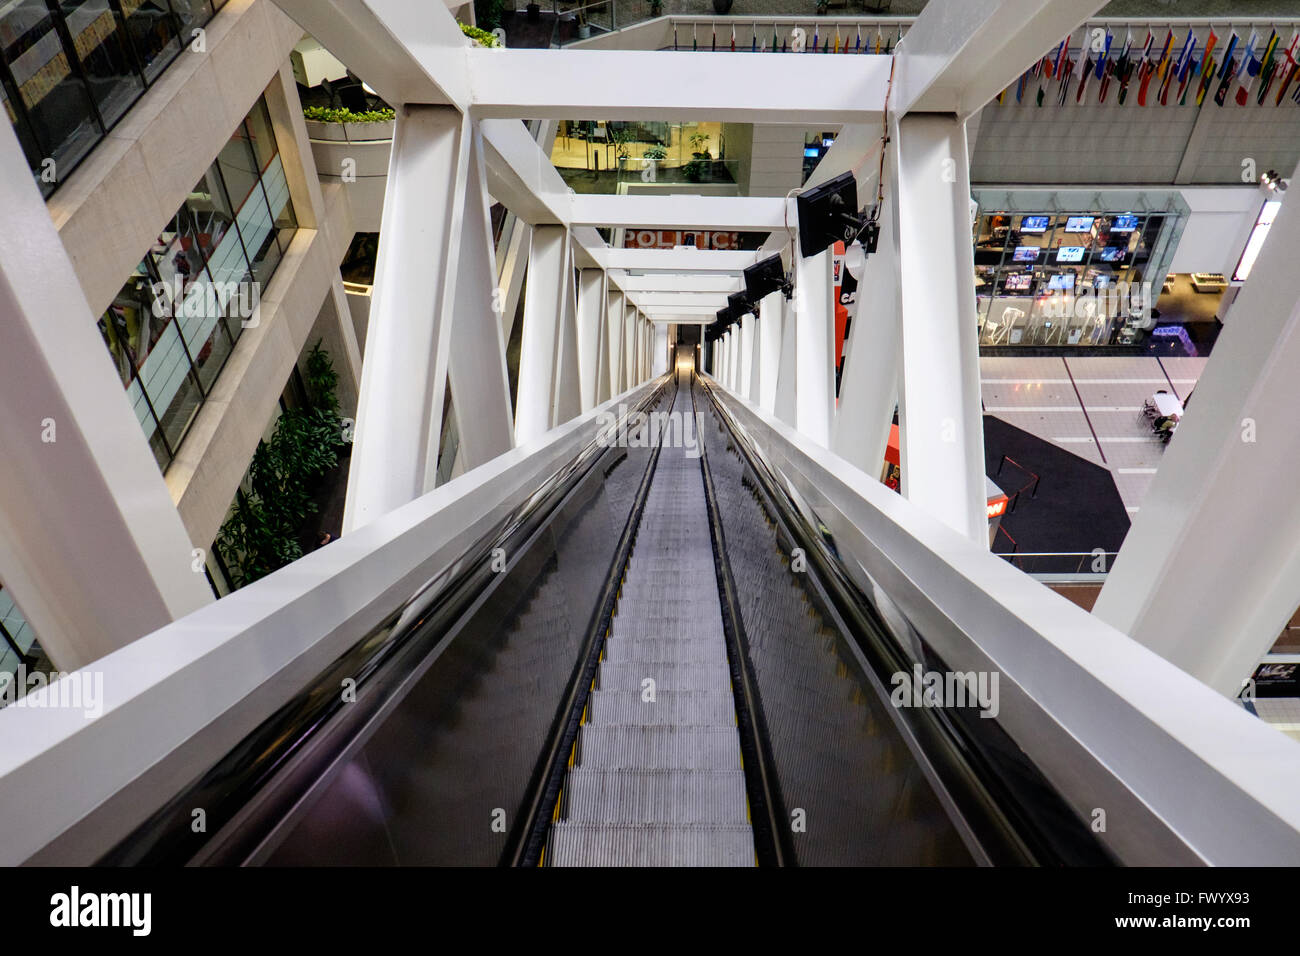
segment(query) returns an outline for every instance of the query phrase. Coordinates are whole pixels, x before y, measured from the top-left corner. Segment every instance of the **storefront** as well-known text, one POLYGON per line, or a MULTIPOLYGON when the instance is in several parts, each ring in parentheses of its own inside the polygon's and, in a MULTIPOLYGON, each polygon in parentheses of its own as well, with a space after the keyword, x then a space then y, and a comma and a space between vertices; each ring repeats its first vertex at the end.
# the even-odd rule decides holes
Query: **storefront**
POLYGON ((1137 344, 1150 334, 1155 324, 1152 312, 1187 216, 1187 207, 1177 190, 1113 190, 977 189, 972 192, 978 207, 973 228, 977 302, 981 346, 1057 346, 1100 347, 1137 344))

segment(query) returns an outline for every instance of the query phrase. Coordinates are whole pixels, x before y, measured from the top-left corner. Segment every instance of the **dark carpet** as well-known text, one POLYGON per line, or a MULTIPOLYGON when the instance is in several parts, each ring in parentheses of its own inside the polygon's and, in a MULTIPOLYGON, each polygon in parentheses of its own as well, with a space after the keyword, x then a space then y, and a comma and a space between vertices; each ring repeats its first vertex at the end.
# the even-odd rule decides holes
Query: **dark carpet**
POLYGON ((1017 553, 1088 552, 1100 548, 1107 552, 1117 552, 1130 526, 1127 512, 1109 471, 988 414, 983 417, 987 474, 1010 496, 1023 489, 1014 510, 1003 517, 1002 527, 1007 534, 999 534, 992 550, 1003 554, 1013 551, 1008 535, 1015 541, 1017 553), (1036 498, 1031 498, 1029 485, 1036 473, 1040 478, 1036 498), (1006 463, 998 475, 999 464, 1004 454, 1018 464, 1006 463))

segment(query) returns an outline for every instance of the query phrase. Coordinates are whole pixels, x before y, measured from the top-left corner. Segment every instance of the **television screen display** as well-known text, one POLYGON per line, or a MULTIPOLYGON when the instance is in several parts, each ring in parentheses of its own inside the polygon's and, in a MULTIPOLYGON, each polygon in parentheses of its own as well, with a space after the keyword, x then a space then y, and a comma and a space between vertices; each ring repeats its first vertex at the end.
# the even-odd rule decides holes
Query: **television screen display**
POLYGON ((1004 287, 1005 291, 1028 291, 1031 284, 1031 274, 1027 273, 1019 273, 1017 274, 1010 274, 1005 277, 1004 287))
POLYGON ((1110 246, 1100 249, 1099 260, 1103 262, 1122 262, 1128 252, 1128 246, 1110 246))
POLYGON ((1125 214, 1114 217, 1111 227, 1111 232, 1132 232, 1138 227, 1138 215, 1125 214))
POLYGON ((1032 262, 1036 261, 1041 247, 1033 246, 1020 246, 1015 249, 1013 255, 1013 261, 1018 262, 1032 262))
POLYGON ((816 147, 805 147, 804 156, 807 158, 819 158, 821 154, 819 149, 816 147))
POLYGON ((1076 246, 1062 246, 1057 249, 1056 261, 1062 263, 1077 263, 1082 261, 1086 247, 1076 246))
POLYGON ((1056 275, 1050 277, 1049 281, 1048 288, 1052 290, 1070 290, 1074 288, 1076 276, 1072 273, 1065 273, 1056 275))
POLYGON ((1094 221, 1094 217, 1069 217, 1066 222, 1065 229, 1066 232, 1079 233, 1090 231, 1094 221))
POLYGON ((1048 227, 1050 220, 1050 216, 1024 216, 1021 221, 1020 230, 1025 233, 1044 233, 1048 227))

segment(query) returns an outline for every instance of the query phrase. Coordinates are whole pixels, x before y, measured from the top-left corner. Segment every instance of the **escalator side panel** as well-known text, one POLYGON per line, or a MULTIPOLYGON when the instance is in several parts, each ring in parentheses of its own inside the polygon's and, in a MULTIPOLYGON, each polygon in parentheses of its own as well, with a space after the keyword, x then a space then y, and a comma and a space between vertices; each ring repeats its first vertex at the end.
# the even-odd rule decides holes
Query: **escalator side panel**
POLYGON ((641 480, 649 449, 610 449, 607 464, 594 468, 524 553, 506 556, 507 570, 407 696, 304 811, 266 861, 270 865, 498 865, 507 849, 572 671, 626 515, 625 505, 641 480))
POLYGON ((705 397, 696 406, 704 411, 707 449, 746 635, 784 807, 791 815, 792 843, 799 865, 969 865, 974 861, 955 828, 848 643, 824 613, 819 596, 805 573, 791 569, 790 549, 754 487, 746 466, 705 397))

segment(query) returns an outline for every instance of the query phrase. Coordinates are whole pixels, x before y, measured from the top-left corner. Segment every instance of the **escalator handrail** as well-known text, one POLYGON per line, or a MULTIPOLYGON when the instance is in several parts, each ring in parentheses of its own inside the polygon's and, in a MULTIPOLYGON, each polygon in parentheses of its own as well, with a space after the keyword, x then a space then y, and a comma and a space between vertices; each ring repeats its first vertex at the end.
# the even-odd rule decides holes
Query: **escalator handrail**
MULTIPOLYGON (((803 496, 824 499, 836 516, 836 549, 849 548, 847 554, 911 615, 944 627, 946 646, 968 659, 949 662, 967 671, 969 661, 985 661, 1003 674, 1002 708, 998 721, 1048 779, 1066 782, 1059 792, 1080 816, 1093 807, 1107 810, 1107 826, 1092 828, 1112 857, 1128 864, 1294 864, 1300 857, 1300 807, 1294 797, 1300 778, 1291 741, 1173 665, 953 531, 804 436, 706 377, 708 392, 741 446, 760 451, 772 474, 803 496), (791 470, 771 465, 774 456, 791 470)), ((843 577, 863 593, 851 568, 836 556, 843 577)), ((791 498, 789 506, 806 527, 808 517, 791 498)), ((814 528, 824 547, 829 530, 814 528)))
MULTIPOLYGON (((559 502, 608 452, 597 427, 611 414, 632 416, 652 404, 665 383, 662 379, 639 386, 548 434, 537 446, 520 449, 429 494, 289 566, 97 662, 119 694, 105 694, 103 715, 79 727, 39 725, 32 709, 0 709, 0 726, 27 751, 0 763, 0 802, 31 811, 6 817, 0 862, 142 862, 150 854, 123 853, 131 834, 143 834, 142 826, 211 774, 214 768, 236 753, 256 754, 227 789, 247 793, 251 781, 262 787, 292 754, 328 723, 330 712, 311 697, 339 700, 336 672, 347 661, 346 672, 357 678, 357 693, 411 632, 440 608, 455 603, 497 543, 548 519, 559 502), (307 649, 291 661, 320 660, 301 689, 276 702, 265 698, 286 680, 276 661, 251 657, 249 671, 264 667, 269 672, 238 675, 242 684, 264 681, 251 693, 224 703, 204 698, 194 714, 175 714, 175 698, 196 681, 195 666, 218 663, 215 652, 256 640, 283 640, 271 625, 278 613, 313 598, 316 589, 363 565, 373 575, 380 556, 398 540, 405 546, 431 520, 436 527, 454 526, 475 534, 468 550, 451 539, 431 546, 417 585, 351 640, 337 638, 354 622, 375 616, 373 601, 332 623, 338 632, 301 638, 307 649), (131 759, 113 762, 116 770, 82 782, 75 795, 57 783, 68 753, 131 752, 131 759), (187 660, 186 654, 165 654, 171 671, 155 676, 157 656, 200 637, 209 645, 187 660), (143 781, 164 766, 187 783, 160 793, 143 781), (127 728, 157 727, 156 741, 126 740, 127 728), (211 732, 229 716, 228 711, 240 710, 242 733, 227 727, 211 732), (477 495, 464 510, 483 509, 470 514, 449 514, 464 497, 477 495), (513 504, 490 506, 495 494, 514 494, 513 504), (270 742, 265 753, 250 745, 252 738, 270 742), (384 633, 400 622, 401 632, 384 633)), ((382 593, 389 594, 418 571, 399 569, 382 593)), ((215 837, 218 821, 210 803, 204 805, 215 837)), ((172 861, 185 856, 190 846, 161 855, 172 861)), ((366 594, 381 586, 366 581, 366 594)))

